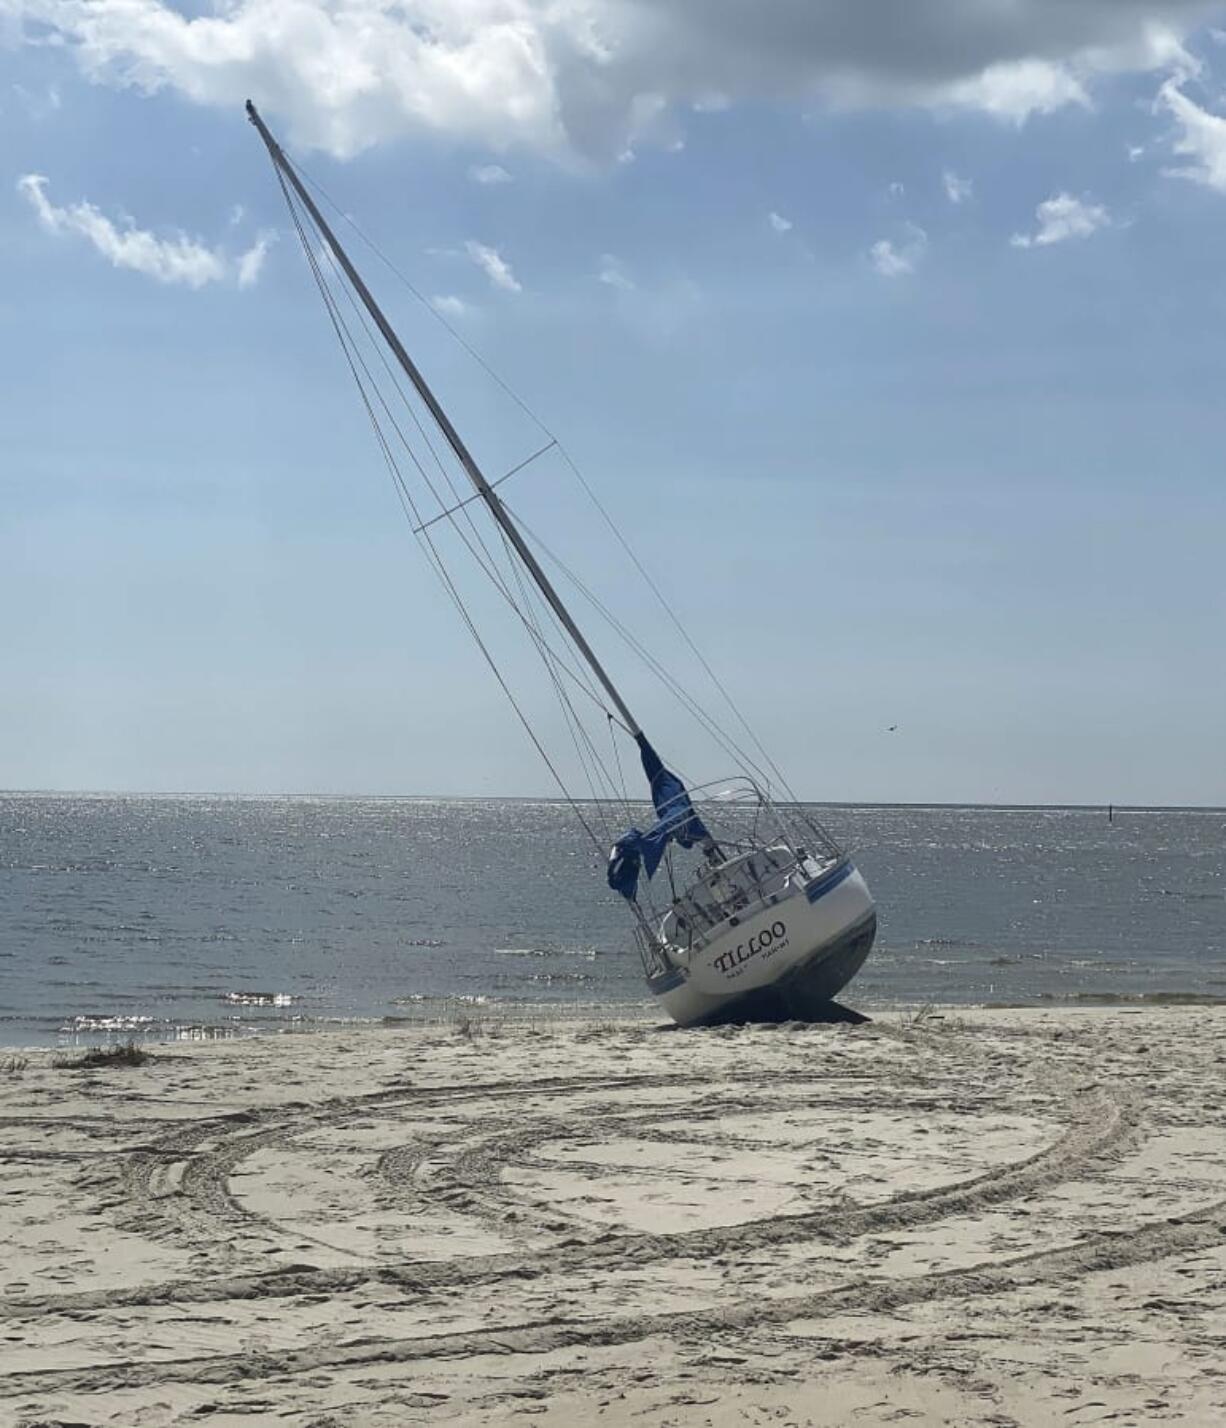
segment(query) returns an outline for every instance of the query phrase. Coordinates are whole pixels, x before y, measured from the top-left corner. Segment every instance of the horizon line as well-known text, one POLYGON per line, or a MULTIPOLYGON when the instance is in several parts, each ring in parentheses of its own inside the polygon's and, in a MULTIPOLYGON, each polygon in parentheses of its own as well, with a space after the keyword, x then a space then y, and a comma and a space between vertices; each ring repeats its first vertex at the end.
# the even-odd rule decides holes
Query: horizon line
MULTIPOLYGON (((174 798, 283 800, 476 802, 493 801, 588 806, 610 803, 621 804, 622 799, 566 798, 559 795, 404 793, 343 793, 310 791, 278 792, 184 789, 140 790, 28 788, 2 788, 0 797, 174 798)), ((979 809, 997 811, 1081 811, 1226 813, 1226 804, 1207 804, 1080 802, 1070 803, 1010 801, 999 803, 971 800, 831 800, 800 798, 793 800, 779 798, 776 803, 839 809, 979 809)), ((650 803, 648 794, 629 798, 629 803, 650 803)))

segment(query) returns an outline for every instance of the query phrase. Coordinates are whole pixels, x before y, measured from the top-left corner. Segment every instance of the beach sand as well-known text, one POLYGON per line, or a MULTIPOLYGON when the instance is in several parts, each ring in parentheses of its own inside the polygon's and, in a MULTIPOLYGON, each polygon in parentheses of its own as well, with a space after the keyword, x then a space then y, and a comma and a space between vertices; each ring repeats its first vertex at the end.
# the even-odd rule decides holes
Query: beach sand
POLYGON ((868 1025, 665 1031, 648 1022, 499 1024, 496 1020, 159 1047, 146 1065, 87 1071, 54 1065, 50 1052, 0 1064, 0 1424, 279 1424, 318 1428, 419 1424, 794 1425, 1226 1424, 1226 1010, 965 1011, 883 1017, 868 1025))

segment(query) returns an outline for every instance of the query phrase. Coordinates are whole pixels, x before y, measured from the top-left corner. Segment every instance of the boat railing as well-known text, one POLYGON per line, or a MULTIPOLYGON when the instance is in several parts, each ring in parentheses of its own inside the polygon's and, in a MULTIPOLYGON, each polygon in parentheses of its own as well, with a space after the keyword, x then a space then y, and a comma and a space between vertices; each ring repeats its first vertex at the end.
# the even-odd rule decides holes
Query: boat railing
POLYGON ((661 810, 662 815, 688 798, 705 823, 708 816, 718 824, 755 809, 758 822, 769 820, 775 825, 774 836, 798 848, 802 847, 833 857, 841 856, 841 851, 834 839, 799 803, 778 804, 755 780, 739 775, 697 786, 681 793, 661 810))
POLYGON ((795 893, 833 860, 815 857, 804 849, 793 850, 784 843, 757 849, 710 868, 675 897, 660 929, 669 942, 692 949, 705 943, 715 931, 795 893))
POLYGON ((635 928, 636 940, 645 975, 650 979, 668 972, 670 968, 659 938, 652 930, 644 925, 640 925, 635 928))
MULTIPOLYGON (((696 947, 706 942, 715 929, 755 907, 786 895, 788 883, 800 869, 803 881, 841 856, 839 848, 818 824, 796 805, 779 806, 752 778, 737 776, 694 786, 656 810, 661 819, 692 810, 710 839, 690 839, 670 845, 665 866, 648 887, 641 887, 639 895, 656 937, 663 936, 675 946, 696 947)), ((677 819, 684 834, 684 819, 677 819)))

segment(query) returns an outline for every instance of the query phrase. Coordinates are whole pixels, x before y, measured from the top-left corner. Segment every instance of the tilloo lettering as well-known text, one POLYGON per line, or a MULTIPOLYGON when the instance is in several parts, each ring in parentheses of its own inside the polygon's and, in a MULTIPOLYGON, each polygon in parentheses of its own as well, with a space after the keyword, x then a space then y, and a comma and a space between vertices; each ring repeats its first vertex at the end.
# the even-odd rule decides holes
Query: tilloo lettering
POLYGON ((787 944, 787 930, 784 921, 777 920, 768 927, 714 959, 713 965, 716 970, 729 973, 749 959, 781 950, 787 944))

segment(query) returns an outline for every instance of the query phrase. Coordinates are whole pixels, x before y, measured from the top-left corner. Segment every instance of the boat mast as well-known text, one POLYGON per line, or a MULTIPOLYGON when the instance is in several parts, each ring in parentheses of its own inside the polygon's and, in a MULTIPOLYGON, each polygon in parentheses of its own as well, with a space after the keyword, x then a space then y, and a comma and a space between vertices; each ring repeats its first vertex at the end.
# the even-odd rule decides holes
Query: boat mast
POLYGON ((261 136, 277 169, 290 184, 324 238, 332 254, 360 298, 392 352, 432 416, 476 490, 609 697, 631 735, 640 740, 643 732, 570 614, 504 506, 370 292, 250 99, 245 106, 249 118, 261 136))

